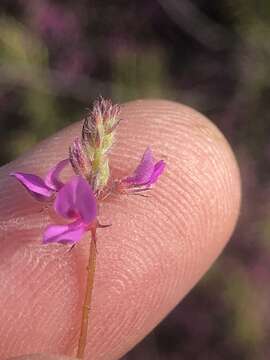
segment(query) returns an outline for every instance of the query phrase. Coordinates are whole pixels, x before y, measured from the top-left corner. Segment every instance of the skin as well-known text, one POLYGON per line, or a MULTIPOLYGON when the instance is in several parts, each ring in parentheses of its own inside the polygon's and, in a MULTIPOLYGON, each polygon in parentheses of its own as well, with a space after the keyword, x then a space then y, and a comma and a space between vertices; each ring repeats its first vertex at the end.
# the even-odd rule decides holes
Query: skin
MULTIPOLYGON (((104 224, 112 223, 111 227, 98 230, 98 258, 86 358, 108 360, 120 358, 150 332, 181 300, 192 288, 209 268, 221 252, 231 235, 238 217, 240 201, 240 184, 238 167, 229 145, 218 129, 201 114, 185 106, 167 101, 136 101, 124 105, 121 116, 123 120, 117 131, 117 142, 112 151, 112 170, 115 177, 129 175, 135 168, 146 146, 150 145, 156 158, 166 160, 167 168, 148 198, 137 196, 112 196, 100 205, 100 222, 104 224)), ((46 225, 57 221, 51 210, 31 198, 24 188, 7 175, 14 170, 44 175, 55 162, 67 156, 67 147, 80 132, 81 122, 61 131, 38 145, 18 159, 0 169, 0 238, 1 242, 0 263, 0 359, 65 360, 64 356, 41 355, 21 356, 33 353, 75 355, 86 274, 85 268, 89 244, 87 236, 71 251, 64 245, 41 245, 41 234, 46 225)), ((67 171, 65 177, 72 174, 67 171)))

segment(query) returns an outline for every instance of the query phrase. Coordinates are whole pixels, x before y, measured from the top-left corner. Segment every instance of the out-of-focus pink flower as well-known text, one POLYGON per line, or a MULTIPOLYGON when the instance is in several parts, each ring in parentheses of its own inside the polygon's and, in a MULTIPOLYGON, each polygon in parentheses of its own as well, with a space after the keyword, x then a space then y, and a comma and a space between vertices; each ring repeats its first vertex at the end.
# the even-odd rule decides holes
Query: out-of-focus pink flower
POLYGON ((30 194, 38 200, 42 201, 50 199, 54 193, 58 191, 62 188, 64 184, 59 180, 60 173, 63 169, 69 162, 69 159, 65 159, 56 164, 48 173, 44 180, 40 177, 36 175, 32 174, 25 173, 19 172, 14 172, 10 174, 10 175, 15 177, 28 191, 30 194))
POLYGON ((68 43, 72 44, 79 40, 81 33, 81 29, 78 16, 77 16, 75 11, 67 8, 67 6, 63 6, 55 4, 49 3, 51 4, 45 3, 46 4, 36 6, 30 5, 34 23, 37 28, 45 38, 45 39, 59 43, 68 43))
POLYGON ((165 167, 165 162, 162 160, 155 162, 150 147, 148 147, 145 151, 141 160, 134 172, 133 175, 122 180, 122 184, 129 189, 147 189, 157 181, 159 177, 163 172, 165 167))
POLYGON ((44 244, 53 242, 67 244, 75 244, 80 240, 85 232, 89 231, 95 222, 97 215, 97 204, 95 196, 88 182, 80 176, 75 176, 72 180, 64 185, 58 193, 54 204, 54 208, 57 214, 68 220, 73 220, 72 223, 61 225, 54 225, 48 226, 44 233, 43 240, 44 244))

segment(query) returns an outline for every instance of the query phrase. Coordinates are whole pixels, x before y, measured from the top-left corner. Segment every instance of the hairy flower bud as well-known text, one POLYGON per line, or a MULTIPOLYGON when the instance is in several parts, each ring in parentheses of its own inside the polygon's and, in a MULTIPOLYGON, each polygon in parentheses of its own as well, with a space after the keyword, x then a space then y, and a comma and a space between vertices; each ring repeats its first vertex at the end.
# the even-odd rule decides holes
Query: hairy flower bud
POLYGON ((97 147, 101 145, 101 139, 115 130, 119 122, 120 106, 112 104, 111 100, 106 100, 101 98, 94 103, 93 110, 89 112, 85 119, 83 126, 82 135, 83 141, 92 145, 96 144, 97 147))
POLYGON ((83 167, 84 171, 88 171, 87 176, 84 173, 84 177, 88 179, 94 191, 102 191, 108 182, 110 174, 108 156, 108 152, 111 148, 113 144, 115 130, 119 122, 120 107, 117 105, 113 105, 111 101, 101 98, 94 103, 93 110, 88 113, 84 121, 82 131, 82 137, 80 141, 74 145, 70 152, 71 156, 70 160, 75 171, 77 174, 83 167), (88 162, 84 161, 86 156, 88 162), (89 171, 89 162, 91 166, 89 171))
POLYGON ((83 176, 84 178, 89 179, 89 176, 91 172, 91 161, 88 157, 84 148, 79 138, 76 138, 72 145, 69 148, 69 159, 74 171, 77 175, 83 176))

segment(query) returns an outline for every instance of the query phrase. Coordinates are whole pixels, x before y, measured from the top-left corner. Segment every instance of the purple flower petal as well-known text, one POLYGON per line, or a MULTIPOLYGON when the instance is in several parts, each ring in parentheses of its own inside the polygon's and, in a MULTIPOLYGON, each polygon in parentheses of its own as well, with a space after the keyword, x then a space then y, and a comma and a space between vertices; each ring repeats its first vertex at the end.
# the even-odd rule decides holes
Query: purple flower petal
POLYGON ((97 204, 95 196, 88 182, 81 177, 79 177, 78 181, 77 190, 77 194, 76 205, 79 213, 84 223, 87 224, 91 223, 97 216, 97 204))
POLYGON ((165 162, 162 160, 161 160, 155 164, 153 173, 148 183, 148 185, 154 184, 158 179, 159 177, 163 172, 165 168, 165 162))
POLYGON ((151 149, 148 147, 145 151, 141 160, 138 166, 135 171, 133 176, 127 178, 125 181, 132 184, 137 185, 142 185, 148 183, 153 173, 154 169, 154 160, 153 158, 151 149))
POLYGON ((85 226, 84 225, 81 221, 74 221, 76 222, 70 224, 64 225, 54 225, 48 226, 43 235, 43 244, 53 243, 72 244, 76 243, 82 238, 83 234, 87 231, 85 226))
POLYGON ((10 175, 15 177, 28 191, 34 197, 39 200, 46 200, 52 196, 53 192, 45 183, 42 178, 36 175, 18 172, 15 172, 10 174, 10 175))
POLYGON ((59 162, 50 170, 45 179, 45 184, 50 188, 56 191, 60 190, 60 189, 64 184, 58 179, 61 171, 62 171, 64 167, 68 165, 69 161, 69 159, 66 159, 59 162))
POLYGON ((54 205, 55 211, 60 215, 68 219, 76 218, 80 218, 85 224, 89 224, 96 218, 97 214, 97 205, 95 196, 90 186, 86 180, 79 176, 76 176, 69 182, 63 186, 57 195, 54 205))

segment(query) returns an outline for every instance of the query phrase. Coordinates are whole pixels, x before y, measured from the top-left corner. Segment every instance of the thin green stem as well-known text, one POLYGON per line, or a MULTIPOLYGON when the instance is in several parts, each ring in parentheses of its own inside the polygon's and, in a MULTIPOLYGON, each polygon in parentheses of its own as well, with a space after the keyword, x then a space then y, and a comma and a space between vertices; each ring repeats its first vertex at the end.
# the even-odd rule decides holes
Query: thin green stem
POLYGON ((77 354, 77 358, 82 359, 84 358, 86 344, 87 342, 87 336, 88 330, 89 316, 91 309, 91 304, 95 273, 96 263, 96 227, 91 232, 91 237, 89 255, 87 270, 87 281, 84 301, 82 310, 81 327, 79 340, 77 354))

